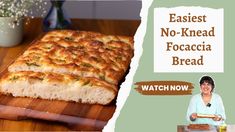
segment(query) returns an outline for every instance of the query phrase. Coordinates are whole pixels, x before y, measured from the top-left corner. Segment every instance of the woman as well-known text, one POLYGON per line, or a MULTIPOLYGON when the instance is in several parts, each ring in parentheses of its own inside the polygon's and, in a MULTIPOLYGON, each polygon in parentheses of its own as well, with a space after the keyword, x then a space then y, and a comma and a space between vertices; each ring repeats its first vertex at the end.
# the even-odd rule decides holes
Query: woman
POLYGON ((226 119, 225 112, 223 104, 221 97, 217 94, 213 92, 215 86, 214 82, 212 78, 208 76, 203 76, 200 81, 200 89, 201 93, 193 96, 188 107, 187 113, 187 117, 186 115, 187 120, 194 124, 204 124, 217 125, 221 125, 225 120, 226 119), (213 117, 207 118, 202 118, 198 115, 201 114, 206 114, 213 115, 213 117))

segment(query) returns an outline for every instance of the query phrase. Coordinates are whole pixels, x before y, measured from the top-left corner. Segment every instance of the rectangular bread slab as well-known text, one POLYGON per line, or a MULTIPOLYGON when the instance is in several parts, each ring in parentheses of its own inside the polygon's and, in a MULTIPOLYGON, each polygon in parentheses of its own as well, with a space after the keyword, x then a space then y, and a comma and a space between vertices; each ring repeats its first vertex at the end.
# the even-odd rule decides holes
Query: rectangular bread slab
POLYGON ((112 84, 117 85, 122 78, 129 67, 129 65, 133 56, 133 38, 131 37, 122 36, 106 35, 99 33, 83 31, 61 30, 56 31, 52 31, 48 33, 43 37, 26 50, 23 55, 18 58, 8 69, 11 72, 27 71, 42 72, 50 72, 66 74, 73 74, 78 75, 84 77, 94 77, 108 82, 112 84))
POLYGON ((82 103, 97 104, 107 105, 115 98, 117 91, 117 87, 104 81, 95 78, 89 77, 82 77, 74 75, 63 74, 35 72, 27 71, 23 71, 21 72, 9 72, 3 75, 0 81, 1 86, 0 89, 1 93, 7 94, 11 94, 17 97, 24 97, 39 98, 53 100, 60 100, 80 102, 82 103))
POLYGON ((95 103, 104 105, 108 104, 116 97, 118 84, 120 83, 129 67, 132 58, 134 53, 133 44, 133 37, 109 35, 94 32, 86 31, 62 30, 56 30, 47 33, 41 38, 33 42, 25 52, 15 60, 15 62, 8 67, 8 73, 1 78, 0 85, 0 93, 9 94, 15 96, 59 100, 72 101, 93 104, 95 103))

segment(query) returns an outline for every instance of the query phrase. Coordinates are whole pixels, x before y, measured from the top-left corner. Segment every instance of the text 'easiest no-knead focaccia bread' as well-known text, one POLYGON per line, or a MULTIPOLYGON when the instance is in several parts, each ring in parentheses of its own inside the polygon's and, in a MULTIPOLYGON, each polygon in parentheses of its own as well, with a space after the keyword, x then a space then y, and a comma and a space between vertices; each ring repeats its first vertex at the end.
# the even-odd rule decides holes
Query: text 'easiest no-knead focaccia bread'
POLYGON ((0 84, 0 92, 6 94, 11 94, 14 96, 22 96, 47 99, 53 99, 86 103, 108 104, 114 99, 117 93, 117 85, 124 76, 129 67, 130 62, 133 55, 133 37, 106 35, 99 33, 83 31, 63 30, 56 30, 47 33, 46 35, 39 40, 34 42, 13 64, 8 67, 8 73, 2 76, 0 84))

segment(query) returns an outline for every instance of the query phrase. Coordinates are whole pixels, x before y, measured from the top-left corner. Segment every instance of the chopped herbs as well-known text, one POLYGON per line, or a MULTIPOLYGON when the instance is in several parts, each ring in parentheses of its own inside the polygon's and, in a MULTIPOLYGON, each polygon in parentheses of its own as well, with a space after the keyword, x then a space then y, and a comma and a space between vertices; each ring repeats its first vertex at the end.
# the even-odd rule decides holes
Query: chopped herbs
POLYGON ((46 49, 51 49, 53 47, 49 46, 46 46, 42 48, 46 49))
POLYGON ((57 59, 55 60, 61 62, 65 63, 66 61, 62 59, 57 59))
POLYGON ((19 79, 19 76, 12 76, 14 77, 10 78, 11 81, 15 81, 15 80, 19 79))
POLYGON ((43 78, 36 78, 38 79, 42 81, 43 81, 43 78))
POLYGON ((64 39, 67 41, 72 41, 75 40, 71 37, 65 37, 64 39))
POLYGON ((26 62, 26 65, 29 66, 34 66, 39 67, 41 66, 35 63, 37 62, 31 62, 33 63, 29 62, 26 62))
POLYGON ((119 61, 123 59, 122 58, 121 56, 117 56, 116 58, 115 56, 115 60, 119 61))
POLYGON ((34 61, 35 60, 39 60, 40 58, 40 56, 33 56, 34 61))
POLYGON ((98 62, 102 61, 100 59, 95 57, 91 57, 91 59, 97 62, 98 62))
POLYGON ((88 63, 82 63, 79 65, 86 67, 92 67, 92 65, 88 63))
POLYGON ((30 79, 36 79, 42 81, 45 79, 43 77, 31 76, 30 75, 30 79))
POLYGON ((75 80, 78 81, 80 80, 80 77, 79 76, 75 76, 75 80))
POLYGON ((88 85, 90 82, 90 80, 88 80, 84 82, 82 86, 88 85))
POLYGON ((117 48, 112 46, 108 46, 104 49, 109 50, 113 50, 117 48))
POLYGON ((99 77, 101 80, 105 80, 105 76, 104 75, 100 75, 99 77))

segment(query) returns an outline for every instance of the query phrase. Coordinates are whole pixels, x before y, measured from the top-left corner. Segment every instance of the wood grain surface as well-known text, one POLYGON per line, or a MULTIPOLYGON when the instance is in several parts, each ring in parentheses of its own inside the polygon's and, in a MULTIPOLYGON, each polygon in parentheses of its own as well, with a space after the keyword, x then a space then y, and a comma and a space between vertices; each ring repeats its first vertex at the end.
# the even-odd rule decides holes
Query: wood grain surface
MULTIPOLYGON (((35 130, 37 131, 41 131, 45 130, 49 131, 72 130, 96 130, 100 131, 112 116, 116 108, 115 104, 116 100, 114 100, 111 104, 106 106, 98 105, 93 105, 77 103, 73 102, 57 101, 44 100, 40 99, 24 98, 15 98, 11 96, 0 95, 0 119, 0 126, 0 130, 8 131, 6 130, 15 131, 22 130, 31 131, 35 130)), ((72 28, 80 30, 100 32, 106 34, 121 35, 134 36, 135 33, 141 21, 129 20, 104 20, 82 19, 72 19, 72 28)), ((0 72, 3 73, 6 69, 19 55, 23 53, 31 42, 39 37, 43 34, 42 27, 42 18, 37 18, 35 19, 30 19, 28 24, 25 25, 23 42, 19 45, 11 48, 0 48, 0 72)))

